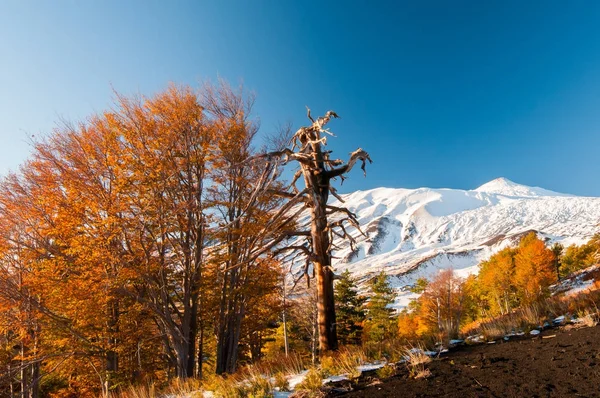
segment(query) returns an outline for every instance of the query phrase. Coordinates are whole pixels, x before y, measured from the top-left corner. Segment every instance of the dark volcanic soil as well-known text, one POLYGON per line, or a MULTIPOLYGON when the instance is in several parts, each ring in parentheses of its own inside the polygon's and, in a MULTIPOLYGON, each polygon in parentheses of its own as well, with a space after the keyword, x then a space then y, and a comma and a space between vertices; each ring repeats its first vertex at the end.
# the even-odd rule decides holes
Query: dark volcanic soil
POLYGON ((507 342, 498 341, 494 344, 459 347, 439 359, 434 360, 427 365, 432 374, 428 379, 409 379, 405 365, 399 365, 399 374, 385 380, 380 384, 366 386, 374 380, 365 377, 352 392, 343 394, 343 397, 537 397, 600 397, 600 326, 587 328, 566 330, 551 329, 535 337, 527 336, 507 342))

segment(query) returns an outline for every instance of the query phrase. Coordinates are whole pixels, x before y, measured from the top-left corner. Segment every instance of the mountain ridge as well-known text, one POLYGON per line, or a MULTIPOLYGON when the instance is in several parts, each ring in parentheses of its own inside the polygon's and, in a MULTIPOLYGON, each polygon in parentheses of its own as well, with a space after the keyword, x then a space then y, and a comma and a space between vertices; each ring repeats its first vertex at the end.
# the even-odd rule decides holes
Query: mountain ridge
POLYGON ((368 238, 364 238, 356 229, 353 233, 357 240, 356 250, 352 250, 346 242, 341 242, 340 248, 333 253, 333 267, 337 273, 347 269, 360 281, 363 287, 368 280, 381 271, 389 275, 392 283, 399 293, 398 306, 403 308, 413 296, 408 289, 419 277, 430 277, 440 269, 453 268, 459 275, 464 276, 477 272, 477 264, 508 245, 516 245, 520 236, 529 231, 534 231, 549 243, 560 242, 566 245, 583 243, 599 230, 600 212, 600 197, 581 197, 515 183, 505 178, 497 178, 472 190, 419 188, 415 189, 395 188, 378 188, 341 195, 344 203, 337 201, 331 203, 337 206, 344 206, 356 214, 360 225, 368 238))

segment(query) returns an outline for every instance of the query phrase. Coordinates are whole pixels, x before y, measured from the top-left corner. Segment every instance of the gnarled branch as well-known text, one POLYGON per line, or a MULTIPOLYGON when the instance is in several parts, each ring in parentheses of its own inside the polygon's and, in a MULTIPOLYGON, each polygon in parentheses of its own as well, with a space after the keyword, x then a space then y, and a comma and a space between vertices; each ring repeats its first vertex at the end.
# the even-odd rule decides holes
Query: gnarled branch
POLYGON ((368 162, 372 164, 372 160, 369 154, 361 148, 360 148, 355 151, 351 153, 349 161, 344 165, 340 167, 327 171, 327 177, 331 179, 349 172, 354 166, 356 162, 360 160, 362 163, 361 167, 366 177, 366 161, 370 161, 368 162))

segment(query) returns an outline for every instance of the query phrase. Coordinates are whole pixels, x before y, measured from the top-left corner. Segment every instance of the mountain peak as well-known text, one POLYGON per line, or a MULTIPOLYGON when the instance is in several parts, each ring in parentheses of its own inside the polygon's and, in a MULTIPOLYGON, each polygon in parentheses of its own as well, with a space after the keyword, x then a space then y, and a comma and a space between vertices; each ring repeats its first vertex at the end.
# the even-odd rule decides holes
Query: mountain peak
POLYGON ((477 192, 481 192, 497 194, 508 196, 519 197, 555 196, 569 196, 538 187, 532 187, 516 183, 504 177, 499 177, 482 185, 474 190, 477 192))
POLYGON ((501 189, 519 187, 525 187, 524 185, 518 184, 504 177, 499 177, 484 184, 475 189, 475 191, 486 192, 490 192, 490 190, 495 191, 501 189))

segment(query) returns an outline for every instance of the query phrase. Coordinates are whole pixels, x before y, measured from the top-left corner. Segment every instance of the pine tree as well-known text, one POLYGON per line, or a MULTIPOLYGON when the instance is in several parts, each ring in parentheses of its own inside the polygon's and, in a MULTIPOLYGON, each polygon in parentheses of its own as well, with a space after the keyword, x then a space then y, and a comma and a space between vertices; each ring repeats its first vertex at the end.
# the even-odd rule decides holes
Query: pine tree
POLYGON ((552 251, 555 257, 554 265, 555 265, 557 280, 560 280, 561 262, 561 257, 564 251, 564 247, 563 245, 559 243, 555 243, 551 248, 552 251))
POLYGON ((347 269, 342 274, 335 286, 335 296, 337 324, 338 338, 341 344, 345 345, 350 344, 359 344, 361 340, 362 328, 362 324, 365 314, 363 307, 366 300, 364 296, 359 296, 355 280, 347 269))
POLYGON ((392 336, 394 332, 394 321, 392 320, 393 310, 389 306, 395 301, 395 294, 393 289, 389 283, 386 274, 382 271, 378 276, 371 281, 371 289, 372 295, 366 306, 368 314, 365 330, 369 340, 373 341, 380 342, 392 336))

